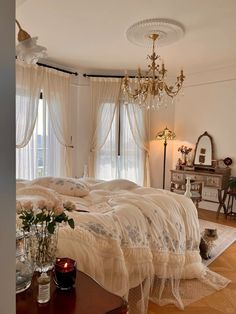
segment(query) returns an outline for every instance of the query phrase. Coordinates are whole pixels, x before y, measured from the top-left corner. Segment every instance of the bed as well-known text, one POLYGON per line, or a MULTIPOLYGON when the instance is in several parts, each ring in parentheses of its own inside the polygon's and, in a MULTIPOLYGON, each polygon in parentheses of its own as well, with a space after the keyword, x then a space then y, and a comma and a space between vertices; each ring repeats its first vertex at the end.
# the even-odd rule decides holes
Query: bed
POLYGON ((57 255, 61 257, 66 256, 76 260, 78 269, 92 277, 107 290, 128 300, 130 308, 129 313, 147 314, 148 299, 162 305, 173 303, 182 310, 187 304, 196 300, 200 297, 198 292, 203 288, 210 291, 222 289, 228 284, 229 280, 211 271, 202 264, 199 252, 200 233, 196 207, 190 199, 166 190, 141 187, 130 181, 124 180, 101 181, 88 178, 77 179, 45 177, 30 181, 17 181, 17 201, 28 199, 35 201, 43 197, 62 204, 70 204, 73 209, 69 214, 75 220, 75 230, 64 226, 59 229, 57 255), (192 292, 191 296, 187 295, 190 288, 197 290, 192 292))

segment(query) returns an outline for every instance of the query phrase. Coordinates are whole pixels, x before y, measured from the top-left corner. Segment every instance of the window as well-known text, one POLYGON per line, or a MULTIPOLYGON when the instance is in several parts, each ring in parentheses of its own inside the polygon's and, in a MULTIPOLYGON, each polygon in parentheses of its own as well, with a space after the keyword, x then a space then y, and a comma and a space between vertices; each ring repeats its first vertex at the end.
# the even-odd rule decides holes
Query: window
POLYGON ((63 161, 63 147, 58 141, 54 133, 49 116, 48 111, 48 107, 41 98, 39 101, 37 118, 33 134, 28 144, 24 148, 16 149, 16 177, 18 178, 31 180, 38 177, 43 176, 57 176, 62 175, 60 172, 61 167, 60 166, 63 161))
MULTIPOLYGON (((145 154, 143 150, 139 148, 134 139, 131 129, 126 105, 122 104, 115 112, 115 113, 111 128, 104 145, 102 147, 96 154, 95 172, 95 176, 100 179, 109 180, 119 178, 127 179, 135 182, 138 184, 143 185, 144 175, 144 162, 145 154)), ((142 113, 142 111, 138 109, 140 113, 138 116, 138 122, 140 126, 144 123, 142 113)), ((111 109, 111 114, 113 111, 112 106, 115 104, 108 104, 103 105, 111 109)), ((107 113, 108 108, 103 111, 107 113)), ((102 132, 102 127, 99 131, 102 132)), ((98 137, 100 134, 98 131, 98 137)))

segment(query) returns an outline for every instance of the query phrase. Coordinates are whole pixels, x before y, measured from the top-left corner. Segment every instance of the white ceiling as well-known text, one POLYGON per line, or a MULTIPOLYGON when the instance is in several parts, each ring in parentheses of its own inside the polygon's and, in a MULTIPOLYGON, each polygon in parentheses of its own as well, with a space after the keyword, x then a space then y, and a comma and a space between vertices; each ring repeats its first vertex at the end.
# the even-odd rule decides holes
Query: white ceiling
POLYGON ((150 52, 150 48, 136 46, 128 41, 125 34, 127 29, 133 24, 143 19, 158 18, 164 18, 173 19, 181 23, 185 28, 185 36, 178 41, 168 46, 158 48, 157 52, 164 59, 167 69, 173 74, 183 68, 186 74, 236 65, 236 0, 123 0, 17 0, 16 16, 22 26, 30 35, 39 37, 38 43, 48 48, 48 59, 44 61, 73 69, 86 69, 88 73, 120 73, 126 70, 134 70, 139 66, 145 70, 147 64, 146 55, 150 52))

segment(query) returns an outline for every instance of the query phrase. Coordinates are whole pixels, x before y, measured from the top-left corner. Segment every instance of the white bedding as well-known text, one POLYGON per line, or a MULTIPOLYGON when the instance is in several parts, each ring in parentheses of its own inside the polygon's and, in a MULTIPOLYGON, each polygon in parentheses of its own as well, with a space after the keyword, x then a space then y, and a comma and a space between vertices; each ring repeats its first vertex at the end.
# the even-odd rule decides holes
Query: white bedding
MULTIPOLYGON (((197 211, 191 200, 182 195, 178 195, 168 191, 151 188, 142 188, 125 180, 97 183, 88 185, 90 192, 86 196, 77 198, 72 196, 60 195, 60 201, 64 202, 69 200, 76 205, 76 209, 85 212, 73 211, 68 214, 75 219, 75 230, 65 227, 59 228, 58 247, 58 257, 68 256, 76 260, 78 269, 90 275, 108 290, 118 295, 128 297, 129 290, 145 282, 142 289, 142 294, 145 300, 137 313, 146 313, 147 300, 154 277, 159 280, 159 287, 158 294, 154 300, 162 304, 167 303, 174 303, 182 309, 183 305, 178 288, 179 280, 196 278, 219 289, 225 286, 229 281, 222 277, 217 277, 217 282, 208 270, 202 263, 199 253, 199 247, 200 235, 197 211), (163 291, 164 287, 169 281, 172 285, 171 296, 165 297, 163 291)), ((24 187, 16 194, 24 195, 24 187)), ((25 194, 29 192, 30 187, 26 187, 25 194)), ((57 193, 52 197, 58 197, 57 193)))

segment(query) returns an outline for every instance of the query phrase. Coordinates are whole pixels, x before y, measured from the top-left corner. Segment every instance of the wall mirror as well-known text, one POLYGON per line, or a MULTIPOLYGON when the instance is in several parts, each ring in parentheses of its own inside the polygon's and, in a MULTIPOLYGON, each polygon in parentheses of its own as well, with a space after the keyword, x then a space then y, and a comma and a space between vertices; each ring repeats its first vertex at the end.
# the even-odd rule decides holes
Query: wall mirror
POLYGON ((194 161, 193 162, 194 166, 205 167, 210 167, 212 166, 213 154, 213 146, 212 137, 206 132, 205 132, 201 135, 200 135, 197 141, 195 149, 194 161))

